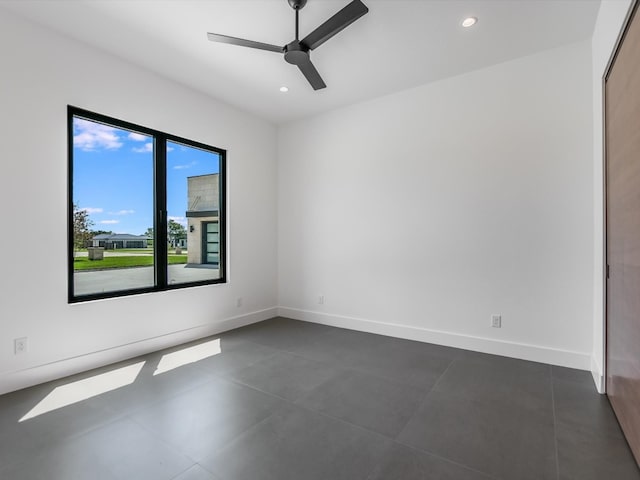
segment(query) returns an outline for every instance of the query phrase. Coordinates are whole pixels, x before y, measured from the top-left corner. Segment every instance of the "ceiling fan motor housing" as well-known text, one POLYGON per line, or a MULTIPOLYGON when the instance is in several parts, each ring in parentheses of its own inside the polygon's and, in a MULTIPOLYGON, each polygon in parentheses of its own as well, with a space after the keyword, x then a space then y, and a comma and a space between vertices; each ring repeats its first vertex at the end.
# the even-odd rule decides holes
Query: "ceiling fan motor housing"
POLYGON ((297 41, 294 41, 285 46, 285 50, 284 57, 287 62, 294 65, 299 65, 308 61, 309 56, 308 49, 304 45, 297 41))

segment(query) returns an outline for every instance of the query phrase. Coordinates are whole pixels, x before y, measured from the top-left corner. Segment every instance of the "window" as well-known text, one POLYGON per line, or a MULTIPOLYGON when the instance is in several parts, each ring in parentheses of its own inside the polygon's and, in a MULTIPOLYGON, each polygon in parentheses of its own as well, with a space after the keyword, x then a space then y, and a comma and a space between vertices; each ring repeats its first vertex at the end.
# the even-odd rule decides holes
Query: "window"
POLYGON ((69 301, 73 302, 216 283, 225 282, 225 213, 224 202, 226 154, 224 150, 70 106, 68 112, 69 170, 69 301))

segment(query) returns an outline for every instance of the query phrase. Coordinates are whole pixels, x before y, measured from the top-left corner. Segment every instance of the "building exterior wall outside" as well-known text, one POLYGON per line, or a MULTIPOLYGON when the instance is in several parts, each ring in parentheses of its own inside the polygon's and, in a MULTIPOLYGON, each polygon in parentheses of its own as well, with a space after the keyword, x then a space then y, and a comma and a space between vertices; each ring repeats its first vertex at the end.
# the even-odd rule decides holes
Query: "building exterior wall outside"
POLYGON ((97 247, 103 247, 107 249, 122 248, 148 248, 148 237, 122 234, 116 234, 112 235, 102 234, 92 238, 90 246, 97 247))
POLYGON ((202 264, 203 248, 202 249, 203 226, 204 222, 210 222, 220 220, 217 214, 219 207, 219 174, 211 174, 198 176, 188 177, 188 209, 186 213, 187 219, 187 235, 188 255, 187 260, 188 264, 202 264), (216 212, 216 215, 206 215, 206 212, 216 212))
POLYGON ((197 212, 214 210, 218 210, 219 204, 219 187, 218 174, 212 174, 190 177, 188 177, 188 212, 197 212))
MULTIPOLYGON (((146 240, 117 240, 113 241, 97 241, 99 247, 104 247, 108 249, 129 248, 147 248, 146 240)), ((96 242, 94 241, 94 247, 96 242)))

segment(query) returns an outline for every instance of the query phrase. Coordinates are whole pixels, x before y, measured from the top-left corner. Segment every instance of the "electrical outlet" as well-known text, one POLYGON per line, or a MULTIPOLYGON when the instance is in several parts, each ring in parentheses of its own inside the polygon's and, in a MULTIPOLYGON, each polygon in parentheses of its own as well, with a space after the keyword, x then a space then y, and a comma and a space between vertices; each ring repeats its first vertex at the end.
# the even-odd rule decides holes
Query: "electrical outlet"
POLYGON ((325 295, 319 295, 317 301, 318 304, 324 304, 325 299, 324 296, 325 295))
POLYGON ((237 308, 242 307, 243 303, 243 299, 242 297, 238 297, 236 301, 236 306, 239 307, 237 308))
POLYGON ((27 337, 20 337, 22 338, 18 338, 14 339, 14 354, 18 355, 19 354, 26 353, 28 345, 27 341, 27 337))
POLYGON ((491 326, 494 328, 501 328, 501 315, 492 315, 491 318, 491 326))

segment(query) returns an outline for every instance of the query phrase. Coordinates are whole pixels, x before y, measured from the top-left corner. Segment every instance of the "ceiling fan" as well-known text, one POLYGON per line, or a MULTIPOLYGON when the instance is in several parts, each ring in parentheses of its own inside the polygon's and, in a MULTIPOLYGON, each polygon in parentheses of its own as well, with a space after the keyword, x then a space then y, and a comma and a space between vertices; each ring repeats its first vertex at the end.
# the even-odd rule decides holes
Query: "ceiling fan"
POLYGON ((289 5, 295 10, 295 40, 283 47, 214 33, 207 33, 209 41, 219 42, 248 47, 280 53, 284 53, 284 57, 287 62, 297 66, 314 89, 318 90, 326 87, 325 83, 311 61, 309 52, 318 47, 368 12, 368 8, 359 0, 354 0, 304 38, 299 41, 299 12, 306 4, 308 0, 288 0, 289 5))

